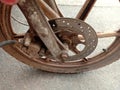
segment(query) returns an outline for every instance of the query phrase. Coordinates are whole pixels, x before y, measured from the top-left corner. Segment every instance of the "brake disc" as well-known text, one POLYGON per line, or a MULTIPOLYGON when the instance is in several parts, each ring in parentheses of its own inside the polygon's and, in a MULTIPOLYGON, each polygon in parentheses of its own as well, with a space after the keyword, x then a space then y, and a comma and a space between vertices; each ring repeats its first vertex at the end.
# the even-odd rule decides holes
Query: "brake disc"
POLYGON ((63 43, 63 44, 67 44, 68 45, 68 49, 74 52, 75 52, 75 54, 71 56, 70 54, 68 57, 67 56, 65 60, 70 60, 68 61, 72 60, 70 61, 74 60, 78 60, 86 57, 92 53, 95 49, 97 45, 98 41, 98 38, 96 33, 92 27, 86 23, 81 20, 68 18, 57 18, 59 19, 50 20, 49 22, 52 27, 54 31, 58 37, 63 43), (82 45, 80 44, 84 45, 84 48, 81 50, 77 49, 77 47, 79 44, 82 45), (82 36, 83 38, 83 40, 81 40, 80 41, 79 36, 82 36))

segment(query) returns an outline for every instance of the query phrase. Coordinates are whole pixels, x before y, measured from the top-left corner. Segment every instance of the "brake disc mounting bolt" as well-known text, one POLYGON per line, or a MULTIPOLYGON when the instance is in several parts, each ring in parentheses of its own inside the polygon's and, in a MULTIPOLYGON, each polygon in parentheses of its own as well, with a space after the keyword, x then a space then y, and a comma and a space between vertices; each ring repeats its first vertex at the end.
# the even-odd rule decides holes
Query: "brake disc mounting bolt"
POLYGON ((68 54, 66 53, 62 53, 61 56, 64 60, 65 59, 68 57, 68 54))

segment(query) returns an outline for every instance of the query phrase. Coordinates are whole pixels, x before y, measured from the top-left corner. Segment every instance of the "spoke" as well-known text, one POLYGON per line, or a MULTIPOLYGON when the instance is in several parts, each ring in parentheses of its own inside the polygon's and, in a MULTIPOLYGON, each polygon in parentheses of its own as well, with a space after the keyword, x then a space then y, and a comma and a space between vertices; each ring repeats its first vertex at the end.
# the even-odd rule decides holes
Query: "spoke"
POLYGON ((55 12, 59 14, 60 17, 64 17, 63 16, 59 9, 58 8, 56 3, 55 0, 44 0, 55 12))
POLYGON ((39 4, 44 12, 45 15, 50 19, 59 18, 60 17, 59 14, 54 11, 47 3, 42 0, 39 0, 39 4))
MULTIPOLYGON (((120 33, 118 32, 107 32, 109 33, 101 32, 103 33, 99 32, 97 34, 98 38, 102 38, 115 37, 120 37, 120 33)), ((84 37, 82 35, 78 35, 78 37, 80 40, 84 40, 84 37)))
POLYGON ((85 20, 91 10, 93 6, 97 0, 86 0, 83 6, 77 15, 76 18, 83 20, 85 20))
POLYGON ((97 34, 99 38, 103 38, 110 37, 119 37, 120 35, 120 33, 118 32, 110 32, 106 33, 99 33, 97 34))

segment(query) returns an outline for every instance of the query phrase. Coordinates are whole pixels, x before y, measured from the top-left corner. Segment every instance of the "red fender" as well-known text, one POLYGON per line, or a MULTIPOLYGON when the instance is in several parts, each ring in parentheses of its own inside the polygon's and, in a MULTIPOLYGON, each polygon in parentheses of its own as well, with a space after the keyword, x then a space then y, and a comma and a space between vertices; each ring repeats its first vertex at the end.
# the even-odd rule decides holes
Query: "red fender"
POLYGON ((2 3, 9 5, 13 5, 19 2, 19 0, 0 0, 2 3))

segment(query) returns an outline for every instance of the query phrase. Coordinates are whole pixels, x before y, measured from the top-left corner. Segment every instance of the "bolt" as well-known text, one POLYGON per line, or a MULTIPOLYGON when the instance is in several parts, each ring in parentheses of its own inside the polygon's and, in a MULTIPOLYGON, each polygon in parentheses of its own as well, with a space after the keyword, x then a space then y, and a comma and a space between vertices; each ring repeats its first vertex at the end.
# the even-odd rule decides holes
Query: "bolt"
POLYGON ((63 63, 66 59, 67 57, 68 59, 68 54, 64 52, 64 53, 61 54, 62 59, 63 63))
POLYGON ((107 52, 107 49, 103 49, 102 48, 103 52, 107 52))
POLYGON ((61 55, 63 59, 64 58, 67 58, 68 56, 68 54, 65 54, 65 53, 61 55))
POLYGON ((47 28, 41 27, 42 30, 41 31, 39 34, 43 37, 49 36, 48 35, 49 33, 47 28))
POLYGON ((45 61, 50 62, 51 62, 51 59, 47 58, 46 57, 45 61))
POLYGON ((87 58, 83 58, 83 62, 87 62, 89 60, 87 58))

